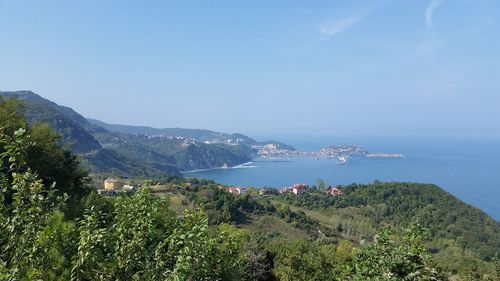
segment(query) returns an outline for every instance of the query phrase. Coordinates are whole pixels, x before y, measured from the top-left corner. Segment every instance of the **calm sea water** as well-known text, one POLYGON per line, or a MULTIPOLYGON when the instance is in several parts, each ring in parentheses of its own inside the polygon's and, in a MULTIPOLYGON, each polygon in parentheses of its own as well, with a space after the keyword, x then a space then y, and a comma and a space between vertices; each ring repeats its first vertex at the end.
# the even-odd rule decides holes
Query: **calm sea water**
POLYGON ((270 161, 270 159, 256 159, 251 163, 238 168, 212 170, 189 173, 184 174, 189 177, 207 178, 223 184, 238 185, 258 187, 277 187, 288 186, 294 183, 316 184, 317 179, 322 179, 328 184, 370 183, 375 180, 388 181, 408 181, 430 183, 436 184, 460 199, 482 210, 497 220, 500 220, 500 140, 485 140, 471 139, 467 140, 447 139, 434 140, 420 139, 398 139, 336 138, 274 138, 295 146, 300 150, 313 151, 327 145, 344 144, 359 144, 363 146, 370 152, 403 153, 405 158, 394 159, 372 158, 352 158, 347 165, 338 165, 338 161, 334 159, 317 159, 306 157, 292 157, 270 161))

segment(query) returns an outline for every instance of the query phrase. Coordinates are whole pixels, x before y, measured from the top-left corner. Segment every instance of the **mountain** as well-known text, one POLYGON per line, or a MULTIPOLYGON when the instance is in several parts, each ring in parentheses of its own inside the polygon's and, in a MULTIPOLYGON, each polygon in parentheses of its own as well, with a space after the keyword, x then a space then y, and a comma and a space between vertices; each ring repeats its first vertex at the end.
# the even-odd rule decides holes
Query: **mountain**
POLYGON ((272 143, 282 147, 294 148, 278 142, 259 142, 247 136, 240 134, 228 134, 206 130, 174 128, 168 129, 159 129, 142 126, 112 125, 97 120, 87 119, 69 107, 60 106, 30 91, 17 91, 15 92, 0 92, 0 97, 7 98, 16 98, 24 101, 26 117, 30 123, 38 122, 50 124, 62 137, 61 143, 69 146, 72 151, 80 155, 86 164, 93 172, 111 174, 126 177, 148 177, 165 174, 179 175, 181 171, 215 168, 238 165, 250 161, 255 153, 251 145, 272 143))
POLYGON ((228 134, 221 133, 208 130, 200 129, 167 128, 160 129, 151 127, 143 126, 132 126, 126 125, 110 124, 97 120, 88 118, 88 121, 94 124, 104 128, 109 131, 114 132, 137 135, 147 135, 151 136, 156 135, 161 135, 176 136, 197 139, 195 140, 202 141, 207 141, 213 139, 218 139, 229 138, 228 134))
POLYGON ((62 143, 69 145, 72 151, 76 153, 87 153, 102 148, 98 141, 89 133, 85 127, 91 125, 85 118, 70 108, 61 106, 41 97, 30 91, 17 91, 13 92, 0 92, 0 97, 7 98, 16 98, 24 102, 27 121, 32 123, 33 122, 48 123, 63 136, 62 143))
POLYGON ((203 129, 168 128, 156 128, 144 126, 135 126, 114 124, 110 124, 97 120, 88 118, 88 121, 93 124, 101 127, 111 132, 137 135, 154 136, 170 136, 188 138, 193 139, 199 142, 212 143, 225 143, 234 144, 236 143, 248 145, 256 145, 275 144, 278 148, 294 150, 293 147, 277 141, 256 141, 255 139, 239 133, 230 134, 203 129))

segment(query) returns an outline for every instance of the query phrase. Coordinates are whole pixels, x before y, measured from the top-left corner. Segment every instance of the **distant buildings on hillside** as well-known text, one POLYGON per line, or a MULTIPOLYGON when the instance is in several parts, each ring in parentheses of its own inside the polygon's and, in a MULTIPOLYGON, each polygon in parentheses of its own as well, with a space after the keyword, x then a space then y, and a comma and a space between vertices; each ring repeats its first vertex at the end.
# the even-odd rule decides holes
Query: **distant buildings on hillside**
MULTIPOLYGON (((97 189, 98 194, 102 196, 114 196, 118 191, 129 192, 135 192, 137 188, 133 185, 125 184, 122 180, 109 178, 103 182, 104 189, 97 189)), ((280 194, 289 194, 299 195, 307 193, 307 185, 305 184, 297 183, 290 187, 285 187, 281 188, 278 192, 280 194)), ((220 189, 226 189, 230 193, 236 195, 243 195, 248 194, 248 189, 244 187, 240 186, 234 187, 229 187, 219 186, 220 189)), ((343 191, 337 187, 330 187, 324 192, 326 193, 335 196, 343 195, 343 191)), ((276 194, 276 191, 271 189, 259 189, 259 195, 276 194)), ((186 182, 185 187, 192 185, 186 182)), ((173 187, 181 187, 177 185, 173 185, 173 187)))
POLYGON ((330 194, 334 196, 342 195, 343 193, 339 188, 335 187, 329 187, 331 188, 327 189, 326 193, 330 194))
POLYGON ((104 188, 108 190, 117 190, 117 189, 122 187, 123 185, 123 184, 120 180, 111 178, 107 178, 109 179, 104 180, 104 188))
POLYGON ((104 196, 112 196, 116 195, 116 192, 120 190, 127 192, 134 192, 136 191, 136 187, 132 185, 124 184, 124 182, 118 179, 109 178, 105 180, 103 184, 104 188, 102 189, 98 189, 97 191, 99 195, 104 196))
POLYGON ((305 193, 306 191, 305 187, 308 185, 302 184, 295 184, 291 187, 285 187, 280 189, 279 193, 281 194, 292 193, 296 195, 299 195, 305 193))
MULTIPOLYGON (((284 187, 279 190, 280 195, 281 194, 286 194, 291 193, 297 195, 303 194, 307 192, 307 188, 306 190, 307 185, 305 184, 294 184, 293 186, 289 187, 284 187)), ((324 192, 326 193, 335 196, 343 195, 343 194, 342 190, 337 187, 330 187, 324 192)))
POLYGON ((227 190, 229 193, 239 195, 243 195, 248 193, 248 190, 244 187, 228 187, 227 190))
POLYGON ((295 150, 280 148, 278 145, 270 143, 272 144, 260 145, 252 145, 251 148, 255 150, 257 154, 257 155, 264 156, 288 156, 297 154, 298 152, 295 150))

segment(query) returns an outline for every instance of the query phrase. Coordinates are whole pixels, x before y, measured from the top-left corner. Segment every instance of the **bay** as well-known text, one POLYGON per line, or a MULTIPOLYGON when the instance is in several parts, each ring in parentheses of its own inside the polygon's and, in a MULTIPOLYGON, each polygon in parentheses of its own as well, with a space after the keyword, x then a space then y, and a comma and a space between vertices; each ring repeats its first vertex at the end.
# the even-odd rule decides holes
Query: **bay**
POLYGON ((406 181, 436 184, 463 201, 481 209, 494 218, 500 221, 500 141, 496 139, 428 139, 423 138, 405 139, 401 138, 311 137, 274 137, 303 151, 314 151, 327 145, 354 144, 362 145, 370 152, 402 153, 406 158, 377 158, 353 157, 346 165, 339 165, 338 160, 322 158, 317 160, 311 157, 257 158, 251 163, 228 169, 218 169, 186 173, 184 176, 210 179, 223 184, 259 187, 272 187, 277 188, 297 183, 316 184, 317 179, 322 179, 329 185, 344 185, 352 183, 370 183, 376 180, 385 181, 406 181))

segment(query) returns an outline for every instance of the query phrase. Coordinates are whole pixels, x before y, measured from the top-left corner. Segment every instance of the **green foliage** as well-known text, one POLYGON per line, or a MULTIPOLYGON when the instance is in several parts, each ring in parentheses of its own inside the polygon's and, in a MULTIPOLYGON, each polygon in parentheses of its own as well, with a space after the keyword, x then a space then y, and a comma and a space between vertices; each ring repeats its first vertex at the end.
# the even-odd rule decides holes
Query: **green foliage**
POLYGON ((431 256, 427 252, 423 242, 423 229, 416 224, 404 229, 403 233, 398 235, 386 228, 377 235, 375 242, 367 247, 358 250, 354 257, 351 268, 347 273, 345 278, 352 280, 444 280, 445 278, 433 264, 431 260, 431 256))
POLYGON ((240 278, 244 273, 243 258, 235 258, 240 248, 241 235, 230 228, 211 232, 208 223, 208 218, 201 212, 186 212, 181 218, 176 218, 168 208, 166 198, 152 195, 148 187, 144 187, 132 197, 124 194, 114 200, 113 208, 109 210, 105 204, 100 204, 100 211, 92 207, 86 211, 76 230, 73 224, 64 221, 64 216, 58 211, 66 198, 56 196, 53 187, 47 189, 28 165, 27 153, 34 144, 30 135, 21 129, 14 133, 14 138, 4 144, 2 159, 6 159, 9 165, 8 173, 3 175, 0 197, 3 201, 1 206, 0 221, 2 231, 0 235, 0 280, 68 280, 69 274, 68 268, 72 265, 71 280, 155 280, 159 279, 180 280, 206 280, 240 278), (10 194, 11 202, 5 202, 6 194, 10 194), (10 184, 7 177, 13 178, 10 184))
POLYGON ((270 238, 268 234, 260 233, 250 233, 244 237, 240 244, 241 250, 245 258, 244 261, 245 278, 241 278, 241 280, 253 280, 257 281, 262 280, 275 280, 275 277, 272 271, 273 267, 273 257, 266 247, 269 242, 270 238))
POLYGON ((147 177, 149 178, 167 174, 172 175, 179 175, 178 169, 164 160, 154 158, 145 162, 144 159, 135 158, 136 155, 142 155, 139 157, 146 157, 150 151, 137 150, 121 149, 118 151, 114 149, 102 149, 85 155, 84 162, 92 171, 104 175, 124 177, 129 177, 133 176, 140 177, 147 177), (154 162, 153 160, 157 160, 160 162, 154 162))
POLYGON ((325 180, 319 179, 317 181, 317 189, 320 191, 325 191, 326 189, 326 185, 324 181, 325 180))
POLYGON ((465 204, 435 185, 411 183, 380 183, 371 185, 355 185, 347 186, 344 190, 347 196, 338 197, 338 205, 344 205, 356 207, 372 206, 371 212, 367 215, 376 222, 389 221, 396 225, 404 225, 417 219, 422 226, 429 229, 431 237, 456 240, 460 246, 476 253, 484 260, 489 261, 500 251, 500 225, 481 211, 465 204))
POLYGON ((42 230, 40 236, 40 243, 43 247, 44 258, 40 273, 40 279, 45 280, 55 280, 62 281, 69 280, 71 275, 72 260, 77 250, 78 233, 75 223, 67 220, 62 212, 54 211, 48 220, 47 224, 42 230))
POLYGON ((336 262, 335 253, 336 255, 336 246, 329 244, 322 245, 317 242, 313 243, 309 243, 303 240, 299 240, 291 242, 281 239, 279 239, 272 242, 269 247, 270 251, 273 255, 273 259, 274 267, 273 272, 279 280, 338 280, 338 276, 336 272, 340 266, 336 262))
POLYGON ((30 124, 41 123, 48 124, 61 135, 61 143, 67 144, 74 153, 86 153, 101 148, 99 144, 85 128, 88 123, 84 118, 69 108, 60 106, 37 95, 29 91, 17 91, 15 92, 0 92, 0 98, 4 97, 8 100, 12 100, 16 99, 22 101, 24 110, 20 111, 30 124))
POLYGON ((0 123, 1 133, 5 135, 11 136, 20 128, 24 128, 26 124, 24 117, 24 107, 21 101, 14 99, 4 99, 0 97, 0 123))
POLYGON ((182 171, 220 167, 226 164, 232 166, 251 161, 250 155, 252 152, 248 146, 243 145, 207 144, 200 142, 185 145, 184 140, 180 139, 163 137, 150 137, 142 135, 119 134, 115 133, 110 137, 101 137, 100 140, 107 148, 89 155, 85 157, 91 165, 99 171, 110 172, 108 167, 112 167, 124 173, 132 173, 137 176, 140 176, 166 173, 173 174, 178 171, 182 171), (129 162, 142 167, 140 171, 128 166, 129 162))
MULTIPOLYGON (((23 155, 24 159, 17 159, 25 163, 22 167, 18 167, 17 172, 25 172, 28 167, 37 172, 38 177, 42 180, 45 185, 51 185, 55 182, 59 194, 68 193, 72 194, 75 199, 82 197, 89 192, 86 186, 87 172, 81 168, 79 161, 76 156, 69 151, 60 147, 59 142, 60 136, 51 129, 48 125, 36 124, 28 125, 24 117, 24 106, 20 101, 13 99, 0 100, 0 132, 1 136, 0 143, 0 153, 4 153, 10 147, 18 150, 17 155, 23 155), (21 133, 20 129, 23 129, 24 138, 16 137, 15 132, 21 133), (30 144, 22 145, 14 142, 22 140, 30 144)), ((1 162, 0 171, 12 180, 8 173, 10 164, 5 157, 1 162)))
POLYGON ((297 212, 293 212, 287 204, 283 206, 279 206, 276 211, 276 215, 280 218, 285 220, 287 223, 291 223, 294 226, 300 229, 307 231, 311 235, 315 236, 318 232, 320 228, 320 224, 318 221, 313 219, 308 216, 302 211, 297 212))
POLYGON ((334 214, 337 220, 337 230, 341 235, 353 239, 361 240, 373 237, 374 229, 387 224, 398 226, 405 226, 410 222, 418 220, 421 225, 429 230, 432 241, 425 243, 429 248, 447 267, 451 271, 455 273, 472 263, 472 260, 478 260, 479 268, 483 268, 484 261, 490 261, 500 250, 500 224, 489 217, 481 211, 466 204, 434 185, 430 184, 408 183, 385 183, 377 182, 373 184, 363 185, 354 184, 343 187, 344 196, 329 196, 311 189, 302 196, 282 196, 281 199, 290 204, 312 210, 319 210, 329 214, 334 214), (466 256, 469 262, 460 263, 466 256))
POLYGON ((233 223, 233 224, 244 223, 247 221, 250 214, 274 213, 276 209, 274 205, 267 201, 257 200, 248 195, 240 196, 236 196, 227 192, 224 188, 211 184, 199 185, 201 184, 195 184, 190 187, 180 190, 180 193, 187 197, 196 205, 201 207, 209 213, 210 217, 210 224, 233 223))
POLYGON ((46 229, 50 224, 55 210, 59 209, 66 197, 56 196, 53 187, 46 188, 36 174, 27 166, 28 160, 27 152, 34 144, 25 130, 21 129, 13 133, 13 139, 3 134, 1 139, 5 150, 1 155, 1 159, 7 161, 9 169, 2 177, 0 191, 1 206, 0 213, 0 227, 2 231, 0 235, 0 280, 19 280, 26 277, 39 278, 52 272, 50 260, 54 259, 54 255, 49 254, 50 250, 55 248, 46 238, 46 229))
POLYGON ((207 216, 201 212, 186 212, 178 218, 169 210, 166 198, 153 195, 147 187, 143 187, 133 196, 122 195, 115 199, 113 211, 107 214, 92 208, 87 212, 79 224, 79 238, 77 258, 77 262, 73 269, 73 280, 211 280, 218 279, 231 280, 235 276, 239 276, 244 272, 241 260, 238 256, 239 243, 240 239, 234 229, 210 230, 207 216))

